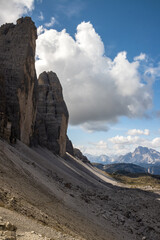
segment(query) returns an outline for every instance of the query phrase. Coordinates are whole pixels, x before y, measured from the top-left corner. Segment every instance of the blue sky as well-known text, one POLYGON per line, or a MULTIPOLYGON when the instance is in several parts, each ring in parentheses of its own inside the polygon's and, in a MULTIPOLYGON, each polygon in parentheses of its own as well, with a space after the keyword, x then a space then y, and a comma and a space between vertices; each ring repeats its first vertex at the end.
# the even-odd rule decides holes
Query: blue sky
POLYGON ((0 23, 13 22, 19 17, 27 15, 31 16, 38 29, 39 35, 37 42, 37 59, 36 66, 38 74, 44 70, 51 70, 57 73, 63 86, 64 96, 70 112, 70 122, 68 132, 70 138, 75 146, 80 148, 85 153, 89 153, 98 155, 103 154, 111 155, 118 154, 125 154, 140 145, 154 148, 160 151, 160 28, 160 0, 41 0, 29 0, 25 1, 11 0, 9 5, 3 0, 0 2, 0 23))

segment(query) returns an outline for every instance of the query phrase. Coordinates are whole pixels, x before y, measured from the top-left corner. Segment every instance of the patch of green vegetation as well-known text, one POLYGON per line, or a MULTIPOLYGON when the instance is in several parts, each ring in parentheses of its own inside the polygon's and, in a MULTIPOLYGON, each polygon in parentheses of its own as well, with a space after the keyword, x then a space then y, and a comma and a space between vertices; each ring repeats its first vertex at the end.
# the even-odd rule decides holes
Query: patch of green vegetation
POLYGON ((133 187, 150 187, 158 189, 160 189, 160 176, 153 175, 149 174, 128 174, 130 173, 123 175, 124 174, 114 173, 109 175, 118 181, 124 184, 127 184, 132 186, 133 187))

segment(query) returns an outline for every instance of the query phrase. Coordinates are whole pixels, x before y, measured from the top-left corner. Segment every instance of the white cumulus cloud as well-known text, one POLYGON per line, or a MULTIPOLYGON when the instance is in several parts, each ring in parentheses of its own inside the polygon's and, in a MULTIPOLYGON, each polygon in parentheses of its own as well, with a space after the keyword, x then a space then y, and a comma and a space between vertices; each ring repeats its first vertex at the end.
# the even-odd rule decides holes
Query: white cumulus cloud
POLYGON ((33 10, 34 6, 34 0, 11 0, 7 1, 5 0, 1 0, 0 3, 0 25, 6 23, 10 23, 14 22, 15 23, 17 19, 23 15, 23 14, 27 14, 28 12, 33 10))
POLYGON ((54 29, 47 30, 41 27, 42 31, 37 40, 37 56, 36 67, 38 74, 44 71, 52 71, 56 72, 62 84, 64 92, 64 96, 70 113, 70 124, 75 125, 81 124, 81 125, 90 130, 98 129, 98 128, 107 130, 107 124, 110 123, 116 122, 120 116, 137 117, 142 117, 146 110, 151 107, 152 102, 151 85, 141 81, 141 74, 139 73, 140 61, 136 61, 130 62, 127 58, 127 52, 120 52, 113 60, 106 56, 103 42, 90 22, 83 22, 77 26, 77 31, 74 38, 67 33, 65 29, 60 32, 54 29))
POLYGON ((132 129, 128 130, 127 134, 130 135, 147 135, 147 137, 150 133, 149 129, 139 130, 141 129, 132 129))

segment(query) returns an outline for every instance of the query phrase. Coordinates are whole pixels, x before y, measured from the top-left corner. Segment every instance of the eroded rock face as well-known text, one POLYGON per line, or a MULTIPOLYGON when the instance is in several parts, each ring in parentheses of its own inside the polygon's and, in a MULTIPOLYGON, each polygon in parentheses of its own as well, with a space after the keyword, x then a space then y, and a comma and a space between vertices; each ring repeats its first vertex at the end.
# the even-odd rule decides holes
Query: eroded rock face
POLYGON ((16 231, 17 229, 14 225, 9 222, 4 222, 2 217, 0 217, 0 239, 5 240, 16 240, 16 231))
POLYGON ((66 153, 67 152, 73 156, 74 156, 74 150, 72 142, 68 137, 67 135, 66 149, 66 153))
POLYGON ((85 163, 89 163, 90 165, 90 161, 86 158, 88 157, 84 156, 80 150, 76 148, 72 149, 74 150, 74 156, 79 159, 85 163))
POLYGON ((56 74, 52 72, 44 72, 40 74, 38 81, 38 86, 37 90, 38 92, 38 96, 37 113, 35 126, 34 143, 40 145, 49 149, 60 156, 64 156, 66 151, 66 145, 67 137, 66 135, 68 123, 68 117, 69 117, 67 108, 63 98, 62 92, 62 88, 58 78, 56 74))
POLYGON ((30 144, 30 140, 33 134, 34 125, 36 113, 36 90, 37 80, 35 68, 35 47, 36 45, 37 31, 35 26, 30 17, 26 17, 18 20, 16 25, 12 24, 6 24, 1 26, 0 31, 0 137, 4 138, 10 142, 13 142, 19 139, 23 142, 28 145, 30 144))
POLYGON ((66 152, 66 147, 67 137, 66 135, 68 123, 68 111, 62 95, 62 88, 58 78, 55 73, 51 72, 40 74, 38 81, 37 80, 35 68, 35 52, 37 33, 35 25, 29 17, 18 19, 16 25, 12 24, 6 24, 1 26, 0 31, 0 137, 1 137, 12 143, 18 139, 28 145, 36 144, 49 149, 60 156, 64 156, 66 152))

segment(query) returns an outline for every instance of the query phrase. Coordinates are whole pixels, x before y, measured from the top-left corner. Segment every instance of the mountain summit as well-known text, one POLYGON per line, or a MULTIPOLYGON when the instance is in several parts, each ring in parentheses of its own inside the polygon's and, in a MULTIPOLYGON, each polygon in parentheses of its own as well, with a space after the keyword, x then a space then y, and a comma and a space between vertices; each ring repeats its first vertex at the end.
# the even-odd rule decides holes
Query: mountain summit
POLYGON ((120 156, 117 160, 117 162, 121 162, 122 163, 126 162, 127 163, 144 164, 151 164, 160 165, 160 153, 157 151, 156 150, 145 147, 140 146, 138 147, 137 147, 133 153, 129 153, 125 155, 120 156))

